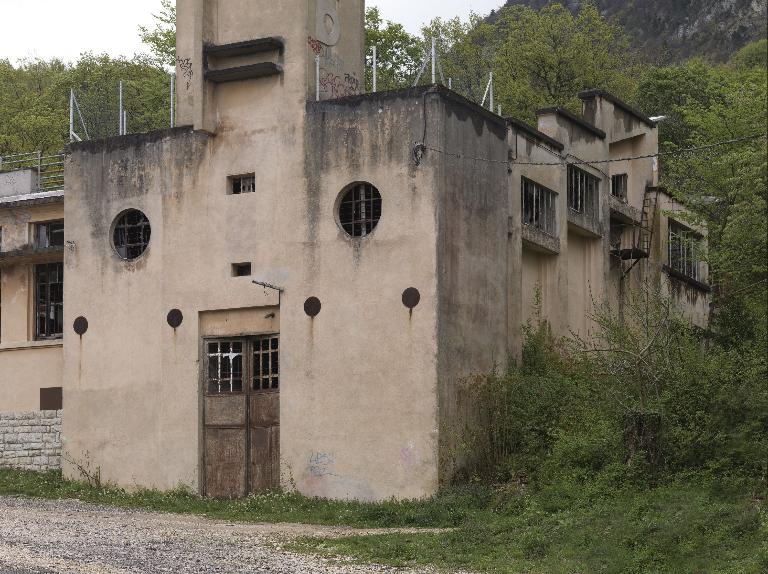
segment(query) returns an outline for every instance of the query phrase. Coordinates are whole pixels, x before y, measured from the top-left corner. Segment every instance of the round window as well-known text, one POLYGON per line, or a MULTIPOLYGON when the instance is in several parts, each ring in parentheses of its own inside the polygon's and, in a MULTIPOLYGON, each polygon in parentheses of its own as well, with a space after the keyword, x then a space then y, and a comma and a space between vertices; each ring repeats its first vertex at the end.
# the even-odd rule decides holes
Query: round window
POLYGON ((381 216, 382 206, 382 201, 380 193, 374 186, 368 183, 357 183, 350 187, 344 194, 339 205, 339 222, 346 233, 353 237, 364 237, 372 232, 377 225, 381 216))
POLYGON ((132 260, 137 258, 144 253, 150 241, 151 233, 151 226, 145 214, 138 210, 131 209, 121 213, 116 219, 114 224, 113 239, 114 249, 121 258, 125 260, 132 260))

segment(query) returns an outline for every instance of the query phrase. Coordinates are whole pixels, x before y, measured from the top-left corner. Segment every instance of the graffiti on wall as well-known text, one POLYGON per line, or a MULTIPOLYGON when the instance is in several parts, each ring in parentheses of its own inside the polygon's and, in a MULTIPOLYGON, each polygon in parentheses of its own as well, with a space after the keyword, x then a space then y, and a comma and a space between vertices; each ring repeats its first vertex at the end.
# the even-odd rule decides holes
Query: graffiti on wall
POLYGON ((320 59, 320 75, 319 79, 321 98, 338 98, 360 94, 361 83, 356 74, 347 72, 344 59, 338 55, 332 47, 324 44, 315 38, 308 36, 308 44, 310 51, 320 59))
POLYGON ((189 90, 193 79, 193 66, 190 58, 180 58, 178 56, 176 60, 182 76, 186 81, 186 89, 189 90))

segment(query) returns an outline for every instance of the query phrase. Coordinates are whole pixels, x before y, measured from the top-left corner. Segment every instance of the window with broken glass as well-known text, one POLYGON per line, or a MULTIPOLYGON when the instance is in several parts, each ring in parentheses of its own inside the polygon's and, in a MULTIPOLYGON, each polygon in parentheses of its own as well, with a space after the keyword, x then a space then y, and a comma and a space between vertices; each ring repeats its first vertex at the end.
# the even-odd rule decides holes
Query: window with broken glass
POLYGON ((115 223, 113 235, 113 241, 114 247, 117 253, 122 259, 129 260, 135 259, 142 255, 148 247, 151 236, 151 227, 148 219, 144 213, 134 209, 126 211, 119 215, 115 223))
POLYGON ((556 236, 556 193, 526 178, 522 178, 521 190, 522 196, 522 223, 538 229, 552 236, 556 236))
POLYGON ((382 212, 382 199, 378 190, 372 185, 368 183, 360 183, 352 186, 344 195, 339 205, 339 222, 346 233, 353 237, 364 237, 371 233, 378 223, 382 212))
POLYGON ((273 334, 243 339, 210 341, 206 341, 207 375, 207 394, 212 395, 242 393, 246 389, 253 392, 278 390, 280 385, 279 376, 279 335, 273 334))
POLYGON ((55 221, 44 222, 35 224, 35 246, 39 249, 45 249, 53 247, 60 247, 64 245, 64 224, 63 220, 57 220, 55 221))
POLYGON ((628 195, 628 174, 618 174, 611 177, 611 194, 618 199, 626 202, 628 195))
POLYGON ((35 307, 35 332, 37 340, 62 338, 63 328, 63 262, 41 264, 35 265, 35 288, 36 292, 35 307))
POLYGON ((577 213, 593 216, 597 215, 597 202, 599 195, 599 188, 600 180, 591 174, 573 165, 569 165, 567 173, 568 182, 567 184, 569 209, 577 213))
POLYGON ((255 174, 249 174, 251 175, 238 176, 230 178, 231 184, 231 193, 235 195, 255 192, 255 174))
POLYGON ((669 265, 671 269, 685 276, 696 280, 700 280, 699 264, 699 255, 701 240, 701 235, 681 224, 670 220, 669 227, 669 265))

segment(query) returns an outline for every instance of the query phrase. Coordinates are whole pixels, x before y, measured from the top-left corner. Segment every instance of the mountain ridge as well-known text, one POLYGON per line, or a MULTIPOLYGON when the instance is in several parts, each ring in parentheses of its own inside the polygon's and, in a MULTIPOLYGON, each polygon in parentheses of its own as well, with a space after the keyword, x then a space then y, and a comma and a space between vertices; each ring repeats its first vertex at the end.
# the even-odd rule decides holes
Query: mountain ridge
MULTIPOLYGON (((604 16, 622 24, 630 38, 634 47, 652 61, 662 64, 679 61, 696 56, 701 56, 717 61, 724 61, 746 44, 766 37, 766 7, 768 0, 595 0, 595 4, 604 16)), ((554 2, 550 0, 507 0, 506 6, 520 5, 538 9, 554 2)), ((581 0, 566 0, 559 2, 575 12, 582 4, 581 0)))

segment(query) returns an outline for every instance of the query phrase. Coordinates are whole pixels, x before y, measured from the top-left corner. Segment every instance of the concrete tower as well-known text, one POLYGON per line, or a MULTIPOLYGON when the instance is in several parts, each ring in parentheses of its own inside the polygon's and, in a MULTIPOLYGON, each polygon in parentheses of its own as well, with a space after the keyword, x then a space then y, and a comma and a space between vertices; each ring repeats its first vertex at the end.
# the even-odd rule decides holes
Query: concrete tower
POLYGON ((261 0, 177 0, 177 50, 178 106, 177 125, 190 125, 213 133, 224 126, 231 108, 245 106, 251 113, 238 115, 239 124, 277 117, 284 112, 295 114, 303 108, 306 99, 316 100, 318 90, 322 100, 360 93, 363 80, 364 40, 364 0, 283 0, 276 2, 261 0))

